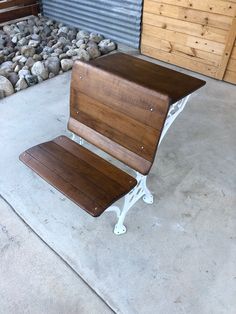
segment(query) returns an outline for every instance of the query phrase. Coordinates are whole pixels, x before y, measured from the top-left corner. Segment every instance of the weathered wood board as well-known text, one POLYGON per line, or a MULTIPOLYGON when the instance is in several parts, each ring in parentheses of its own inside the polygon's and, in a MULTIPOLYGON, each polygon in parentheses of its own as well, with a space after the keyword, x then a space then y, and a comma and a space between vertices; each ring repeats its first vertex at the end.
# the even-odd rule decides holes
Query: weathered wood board
POLYGON ((145 55, 201 73, 220 80, 224 79, 232 83, 236 83, 236 50, 235 46, 236 26, 236 0, 144 0, 143 21, 141 43, 141 52, 145 55))

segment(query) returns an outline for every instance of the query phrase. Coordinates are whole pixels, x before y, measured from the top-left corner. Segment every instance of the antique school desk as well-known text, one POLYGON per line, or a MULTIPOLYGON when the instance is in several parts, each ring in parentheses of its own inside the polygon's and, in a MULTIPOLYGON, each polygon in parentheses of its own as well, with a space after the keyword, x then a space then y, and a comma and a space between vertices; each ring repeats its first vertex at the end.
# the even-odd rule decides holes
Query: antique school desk
POLYGON ((97 217, 105 211, 115 211, 118 219, 114 229, 115 235, 126 233, 126 228, 123 223, 128 210, 141 198, 148 204, 153 204, 153 197, 146 185, 147 176, 152 166, 157 149, 170 126, 184 108, 191 94, 204 85, 204 81, 186 75, 123 53, 116 53, 88 62, 76 61, 73 67, 71 83, 70 100, 70 115, 67 129, 80 137, 79 143, 65 136, 60 136, 53 140, 30 148, 20 155, 20 160, 92 216, 97 217), (135 178, 84 147, 82 138, 86 140, 125 164, 135 171, 135 178), (124 203, 123 208, 113 205, 120 197, 124 197, 124 203))

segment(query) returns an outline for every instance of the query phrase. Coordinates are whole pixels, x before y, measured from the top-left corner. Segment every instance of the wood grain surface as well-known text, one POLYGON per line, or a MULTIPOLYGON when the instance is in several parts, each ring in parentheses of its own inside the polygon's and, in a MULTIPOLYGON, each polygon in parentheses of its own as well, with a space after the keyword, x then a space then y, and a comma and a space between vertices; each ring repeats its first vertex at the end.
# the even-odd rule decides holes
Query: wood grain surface
POLYGON ((149 172, 155 157, 156 150, 170 105, 191 93, 205 84, 205 82, 178 72, 160 66, 122 53, 116 53, 96 60, 89 63, 78 61, 74 64, 71 84, 70 117, 68 128, 74 132, 139 172, 145 174, 149 172))
POLYGON ((136 179, 126 173, 85 148, 64 136, 60 136, 52 141, 41 144, 31 148, 20 155, 20 160, 33 170, 40 176, 69 198, 94 217, 101 215, 105 210, 109 206, 121 197, 129 192, 137 183, 136 179))

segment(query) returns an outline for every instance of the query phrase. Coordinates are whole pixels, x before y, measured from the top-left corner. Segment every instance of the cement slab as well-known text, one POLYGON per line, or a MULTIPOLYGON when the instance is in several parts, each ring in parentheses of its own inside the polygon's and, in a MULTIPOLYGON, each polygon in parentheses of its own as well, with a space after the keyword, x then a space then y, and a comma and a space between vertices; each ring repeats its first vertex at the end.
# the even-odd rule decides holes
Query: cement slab
POLYGON ((0 298, 0 314, 39 314, 43 313, 52 314, 65 314, 69 313, 74 314, 85 314, 89 313, 94 314, 105 314, 114 313, 106 305, 81 279, 76 273, 65 264, 59 256, 58 256, 26 225, 22 221, 8 204, 0 197, 0 298))
POLYGON ((0 192, 11 204, 19 214, 35 231, 46 242, 110 305, 115 312, 124 314, 175 313, 207 314, 212 313, 235 313, 236 303, 236 233, 236 195, 235 125, 236 115, 236 86, 208 79, 205 87, 193 95, 187 107, 171 128, 161 145, 147 183, 155 196, 155 205, 148 206, 141 201, 137 203, 126 218, 127 234, 117 237, 112 232, 112 227, 115 222, 114 213, 107 213, 96 219, 92 218, 18 161, 18 155, 27 148, 65 133, 69 107, 69 86, 70 74, 67 73, 0 101, 0 149, 1 153, 0 168, 0 192))

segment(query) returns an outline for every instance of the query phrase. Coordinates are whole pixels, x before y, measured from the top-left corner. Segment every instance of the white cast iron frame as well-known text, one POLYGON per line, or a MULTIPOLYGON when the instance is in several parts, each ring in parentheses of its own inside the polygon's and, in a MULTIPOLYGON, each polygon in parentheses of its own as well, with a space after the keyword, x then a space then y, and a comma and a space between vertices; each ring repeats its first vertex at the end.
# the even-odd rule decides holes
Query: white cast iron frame
MULTIPOLYGON (((145 203, 149 204, 153 204, 153 196, 147 187, 146 183, 147 177, 137 172, 136 171, 136 176, 137 184, 129 193, 125 195, 124 200, 124 204, 122 210, 117 206, 113 205, 106 209, 106 212, 114 211, 116 213, 118 220, 114 228, 114 234, 119 235, 126 233, 126 228, 124 222, 126 216, 130 208, 141 198, 142 198, 145 203)), ((183 110, 185 107, 190 95, 173 104, 171 106, 168 112, 167 116, 161 135, 158 146, 160 145, 165 135, 170 127, 174 121, 183 110)), ((83 139, 79 137, 79 144, 83 146, 83 139)), ((75 140, 75 134, 72 133, 71 139, 75 140)))

